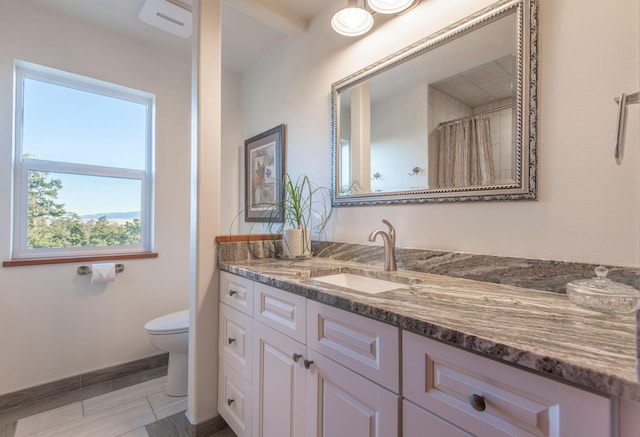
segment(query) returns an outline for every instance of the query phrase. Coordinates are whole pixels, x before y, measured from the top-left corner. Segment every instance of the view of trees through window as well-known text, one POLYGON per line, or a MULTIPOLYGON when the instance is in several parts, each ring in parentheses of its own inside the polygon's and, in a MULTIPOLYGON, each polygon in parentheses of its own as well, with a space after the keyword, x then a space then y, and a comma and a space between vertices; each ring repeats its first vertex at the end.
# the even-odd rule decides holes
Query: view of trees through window
POLYGON ((105 215, 90 219, 84 218, 72 211, 68 211, 65 204, 59 203, 58 196, 63 187, 61 179, 49 178, 49 173, 40 171, 29 171, 28 186, 27 236, 29 248, 48 248, 98 246, 135 245, 140 243, 140 218, 134 218, 130 220, 116 220, 110 219, 105 215))
POLYGON ((95 255, 151 251, 153 220, 153 148, 152 137, 154 97, 144 92, 21 61, 16 66, 16 108, 22 108, 16 114, 15 172, 16 178, 13 255, 17 258, 95 255))

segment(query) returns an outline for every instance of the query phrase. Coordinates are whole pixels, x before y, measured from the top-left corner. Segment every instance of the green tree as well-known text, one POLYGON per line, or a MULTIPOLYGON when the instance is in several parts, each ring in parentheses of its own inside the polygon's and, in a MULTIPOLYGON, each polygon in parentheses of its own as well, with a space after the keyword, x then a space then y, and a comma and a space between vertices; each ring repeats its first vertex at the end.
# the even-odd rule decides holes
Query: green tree
POLYGON ((27 200, 28 204, 27 217, 28 233, 27 235, 29 248, 50 247, 62 247, 54 242, 56 239, 52 233, 50 228, 50 224, 60 218, 67 214, 64 204, 58 203, 57 201, 59 191, 62 187, 62 182, 58 179, 49 179, 47 172, 34 171, 30 171, 28 175, 28 196, 27 200))
POLYGON ((132 245, 140 243, 140 220, 134 218, 132 222, 127 222, 124 224, 124 228, 120 238, 120 244, 125 245, 132 245))
POLYGON ((110 222, 105 215, 97 220, 84 221, 77 213, 67 211, 64 204, 58 202, 59 192, 62 188, 62 183, 60 179, 49 179, 49 172, 31 171, 28 177, 27 243, 29 248, 52 248, 94 246, 131 245, 140 243, 140 219, 122 224, 110 222))

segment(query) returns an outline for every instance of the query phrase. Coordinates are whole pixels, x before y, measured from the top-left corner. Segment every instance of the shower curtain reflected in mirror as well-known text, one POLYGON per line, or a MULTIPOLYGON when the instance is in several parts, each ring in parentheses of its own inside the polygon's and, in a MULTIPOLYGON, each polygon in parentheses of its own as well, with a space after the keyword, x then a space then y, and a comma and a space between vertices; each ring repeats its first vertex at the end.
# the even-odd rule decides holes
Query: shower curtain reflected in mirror
POLYGON ((495 180, 490 123, 490 117, 486 115, 479 115, 441 124, 438 128, 439 147, 438 188, 452 188, 493 185, 495 180))

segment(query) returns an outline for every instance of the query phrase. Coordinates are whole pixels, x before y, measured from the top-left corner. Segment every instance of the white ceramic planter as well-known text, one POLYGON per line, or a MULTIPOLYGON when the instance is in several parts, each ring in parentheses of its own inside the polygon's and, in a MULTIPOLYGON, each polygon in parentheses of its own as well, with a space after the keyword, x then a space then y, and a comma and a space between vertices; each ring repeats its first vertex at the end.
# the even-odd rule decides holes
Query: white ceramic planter
POLYGON ((308 229, 296 228, 288 229, 283 231, 283 239, 282 244, 284 257, 291 259, 311 256, 311 233, 308 229))

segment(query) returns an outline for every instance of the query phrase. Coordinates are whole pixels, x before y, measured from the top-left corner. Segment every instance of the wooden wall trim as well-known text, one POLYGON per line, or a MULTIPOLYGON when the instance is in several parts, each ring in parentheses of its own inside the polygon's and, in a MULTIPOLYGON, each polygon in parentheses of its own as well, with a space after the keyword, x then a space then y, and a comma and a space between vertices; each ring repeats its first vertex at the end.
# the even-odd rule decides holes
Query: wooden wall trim
POLYGON ((7 261, 3 261, 2 266, 7 267, 42 265, 69 263, 80 263, 98 261, 102 261, 121 260, 157 258, 159 253, 137 253, 135 254, 119 254, 95 256, 85 256, 58 258, 46 258, 20 259, 7 261))
POLYGON ((282 238, 281 234, 276 235, 270 234, 239 234, 237 235, 226 235, 216 236, 215 241, 217 243, 245 242, 252 241, 260 241, 271 240, 274 238, 278 240, 282 238))

